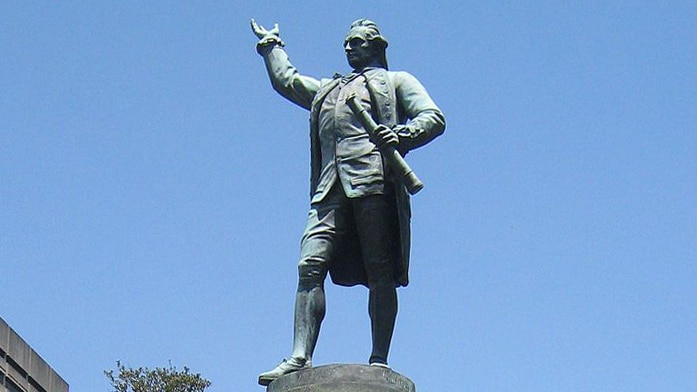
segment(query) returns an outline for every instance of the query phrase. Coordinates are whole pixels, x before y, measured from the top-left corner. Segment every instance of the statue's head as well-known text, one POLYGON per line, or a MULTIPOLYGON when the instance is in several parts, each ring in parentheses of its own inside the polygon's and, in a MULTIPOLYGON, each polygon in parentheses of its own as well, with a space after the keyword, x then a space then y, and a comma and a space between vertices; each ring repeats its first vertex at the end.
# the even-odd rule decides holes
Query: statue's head
POLYGON ((359 19, 351 24, 349 31, 344 40, 344 47, 349 65, 358 70, 368 66, 372 66, 381 67, 387 69, 386 50, 388 42, 380 33, 376 23, 366 19, 359 19))

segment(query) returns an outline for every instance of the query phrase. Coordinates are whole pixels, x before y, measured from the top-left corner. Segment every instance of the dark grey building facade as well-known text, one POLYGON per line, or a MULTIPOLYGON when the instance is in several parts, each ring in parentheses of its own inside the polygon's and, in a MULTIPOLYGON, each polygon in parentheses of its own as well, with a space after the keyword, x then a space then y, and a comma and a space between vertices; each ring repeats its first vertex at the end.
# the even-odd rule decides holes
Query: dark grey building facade
POLYGON ((69 388, 67 383, 0 317, 0 392, 68 392, 69 388))

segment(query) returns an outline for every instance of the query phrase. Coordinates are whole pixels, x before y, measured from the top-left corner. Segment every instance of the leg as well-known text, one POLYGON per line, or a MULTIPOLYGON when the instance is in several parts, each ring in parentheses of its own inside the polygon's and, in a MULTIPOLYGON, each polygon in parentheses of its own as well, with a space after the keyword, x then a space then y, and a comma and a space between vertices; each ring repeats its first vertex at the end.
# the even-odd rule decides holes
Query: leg
POLYGON ((334 250, 335 232, 335 206, 331 199, 311 208, 306 228, 301 243, 301 258, 297 268, 299 276, 295 302, 293 351, 290 358, 284 361, 271 371, 263 373, 259 376, 259 384, 268 385, 274 380, 286 374, 311 367, 311 359, 317 342, 321 324, 325 314, 325 305, 324 282, 328 269, 328 262, 334 250))
MULTIPOLYGON (((310 362, 318 339, 321 324, 326 312, 326 305, 324 289, 324 281, 327 273, 326 260, 322 258, 309 256, 303 257, 298 267, 299 271, 299 280, 296 295, 294 318, 294 334, 293 351, 290 357, 302 364, 310 362)), ((323 243, 325 249, 331 249, 331 245, 325 241, 315 240, 314 242, 323 243)), ((314 247, 319 244, 309 244, 302 247, 314 247)))
POLYGON ((388 197, 381 195, 376 195, 358 199, 354 206, 356 221, 368 278, 369 294, 369 311, 373 346, 369 363, 374 364, 386 364, 395 324, 398 306, 395 277, 396 245, 393 240, 396 228, 396 220, 395 209, 388 197))
POLYGON ((374 364, 386 364, 396 319, 398 306, 397 295, 394 281, 389 282, 369 283, 369 313, 371 320, 371 329, 373 344, 369 363, 374 364))
POLYGON ((318 339, 321 324, 326 312, 324 285, 328 270, 328 264, 334 252, 336 239, 336 218, 342 213, 341 204, 344 199, 335 191, 330 194, 326 200, 312 207, 308 217, 308 222, 301 243, 301 257, 298 267, 298 287, 296 295, 293 351, 291 357, 300 363, 310 362, 318 339))

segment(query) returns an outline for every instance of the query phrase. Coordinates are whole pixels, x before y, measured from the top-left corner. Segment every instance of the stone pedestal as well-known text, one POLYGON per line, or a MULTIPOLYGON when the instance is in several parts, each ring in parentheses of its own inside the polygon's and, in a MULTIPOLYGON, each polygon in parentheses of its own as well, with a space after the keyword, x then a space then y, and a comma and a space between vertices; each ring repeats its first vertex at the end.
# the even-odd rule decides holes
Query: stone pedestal
POLYGON ((390 369, 364 365, 326 365, 289 374, 274 381, 267 388, 267 392, 415 392, 414 383, 406 377, 390 369))

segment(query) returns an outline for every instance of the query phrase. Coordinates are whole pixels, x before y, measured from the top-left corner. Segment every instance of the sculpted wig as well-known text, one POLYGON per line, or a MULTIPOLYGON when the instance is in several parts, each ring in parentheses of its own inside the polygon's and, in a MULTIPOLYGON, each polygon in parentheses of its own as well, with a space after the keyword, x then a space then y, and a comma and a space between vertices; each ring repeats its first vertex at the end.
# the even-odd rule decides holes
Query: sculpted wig
POLYGON ((346 36, 346 41, 349 41, 351 38, 358 37, 370 43, 371 46, 375 48, 380 65, 386 69, 388 68, 386 56, 386 48, 388 44, 387 40, 380 34, 378 27, 376 23, 367 19, 360 19, 355 21, 351 24, 350 29, 346 36))

